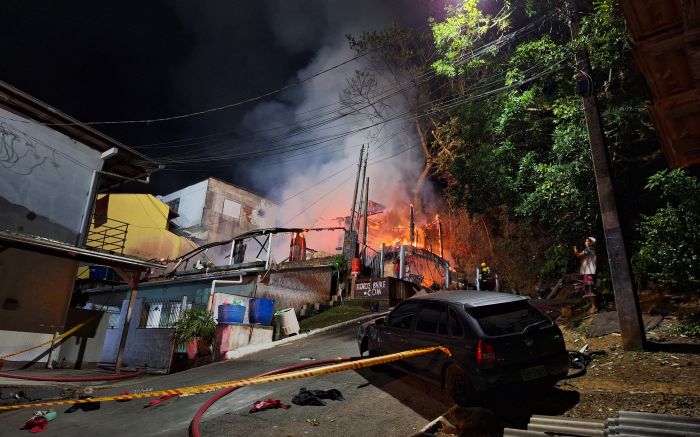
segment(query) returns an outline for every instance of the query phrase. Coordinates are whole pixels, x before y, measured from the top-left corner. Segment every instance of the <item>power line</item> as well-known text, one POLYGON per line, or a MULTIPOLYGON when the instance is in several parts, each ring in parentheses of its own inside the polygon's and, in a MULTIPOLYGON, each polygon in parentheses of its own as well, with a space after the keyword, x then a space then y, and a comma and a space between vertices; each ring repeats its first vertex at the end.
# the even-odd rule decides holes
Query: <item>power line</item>
MULTIPOLYGON (((392 97, 417 86, 433 77, 436 73, 433 70, 424 71, 416 78, 412 78, 404 82, 410 85, 407 87, 402 87, 402 82, 382 91, 375 95, 381 96, 363 107, 358 108, 350 113, 336 114, 331 118, 318 120, 312 125, 303 126, 294 130, 294 132, 273 139, 272 141, 288 139, 290 135, 297 135, 308 132, 313 129, 336 122, 340 119, 359 112, 364 109, 372 105, 392 97), (387 90, 391 93, 386 94, 387 90)), ((530 24, 512 32, 477 49, 462 57, 459 61, 463 62, 481 55, 494 47, 504 45, 513 40, 518 36, 525 35, 534 31, 537 23, 530 23, 530 24)), ((286 128, 286 126, 281 126, 264 130, 270 130, 286 128)), ((321 108, 334 106, 338 103, 322 106, 321 108)), ((336 113, 333 111, 321 115, 330 115, 336 113)), ((183 147, 187 145, 181 144, 176 147, 183 147)), ((542 21, 549 17, 544 17, 539 20, 542 21)), ((240 138, 237 142, 243 141, 240 138)), ((227 141, 221 144, 230 143, 227 141)), ((316 116, 311 119, 317 119, 316 116)))
POLYGON ((184 114, 156 118, 127 120, 103 121, 80 122, 74 123, 40 123, 28 120, 13 120, 15 121, 40 124, 48 126, 92 125, 121 124, 148 124, 182 119, 224 110, 261 100, 267 97, 278 94, 288 89, 295 87, 365 56, 371 52, 366 52, 355 56, 351 58, 299 80, 271 91, 244 100, 216 107, 184 114))
POLYGON ((285 226, 291 222, 291 221, 305 213, 308 210, 329 195, 334 192, 351 179, 353 175, 351 174, 350 176, 334 187, 329 191, 324 194, 311 204, 305 205, 303 210, 286 221, 282 226, 285 226))

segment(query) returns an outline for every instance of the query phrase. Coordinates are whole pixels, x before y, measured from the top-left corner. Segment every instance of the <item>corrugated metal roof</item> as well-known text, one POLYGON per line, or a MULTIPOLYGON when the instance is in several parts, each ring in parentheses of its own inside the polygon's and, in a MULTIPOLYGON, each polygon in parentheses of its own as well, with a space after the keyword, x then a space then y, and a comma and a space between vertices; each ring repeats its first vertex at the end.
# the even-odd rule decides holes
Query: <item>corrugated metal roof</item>
POLYGON ((6 230, 0 230, 0 245, 15 248, 26 250, 88 263, 93 263, 113 267, 135 270, 145 271, 152 268, 161 269, 165 269, 164 265, 140 259, 78 247, 65 243, 41 237, 27 235, 6 230))
POLYGON ((700 418, 695 418, 662 414, 624 411, 619 411, 619 417, 604 420, 573 418, 558 416, 543 416, 533 415, 526 430, 506 428, 503 433, 504 437, 535 437, 558 436, 588 437, 627 436, 650 437, 700 437, 700 418))
POLYGON ((10 111, 59 132, 96 150, 103 152, 113 147, 119 148, 119 153, 111 159, 106 161, 104 170, 114 172, 127 177, 143 177, 145 173, 151 173, 160 167, 159 163, 140 152, 75 119, 26 93, 0 80, 0 106, 4 106, 10 111))

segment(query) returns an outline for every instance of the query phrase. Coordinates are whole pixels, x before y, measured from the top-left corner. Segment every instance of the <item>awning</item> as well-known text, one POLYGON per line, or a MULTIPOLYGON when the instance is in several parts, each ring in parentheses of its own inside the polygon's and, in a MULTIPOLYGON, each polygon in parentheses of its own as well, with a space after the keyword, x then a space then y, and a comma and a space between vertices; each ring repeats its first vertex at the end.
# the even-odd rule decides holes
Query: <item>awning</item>
POLYGON ((69 259, 86 263, 95 264, 135 271, 146 271, 152 268, 159 269, 166 269, 164 265, 136 258, 104 252, 100 252, 90 249, 74 246, 69 244, 46 238, 28 235, 5 230, 0 230, 0 246, 21 249, 53 256, 69 259))

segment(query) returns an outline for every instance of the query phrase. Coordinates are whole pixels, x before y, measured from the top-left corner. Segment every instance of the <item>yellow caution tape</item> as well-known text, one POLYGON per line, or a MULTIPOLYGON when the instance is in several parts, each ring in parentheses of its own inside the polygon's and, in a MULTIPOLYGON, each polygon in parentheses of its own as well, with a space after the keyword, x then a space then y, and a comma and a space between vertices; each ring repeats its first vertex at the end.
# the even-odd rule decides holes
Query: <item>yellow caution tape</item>
POLYGON ((267 376, 256 377, 180 388, 140 393, 82 399, 78 399, 0 406, 0 411, 20 409, 96 402, 123 401, 134 399, 159 397, 170 395, 185 396, 201 394, 233 387, 240 387, 298 379, 335 373, 378 365, 433 352, 441 351, 451 357, 450 351, 442 346, 417 349, 375 357, 362 359, 355 361, 316 367, 311 369, 294 371, 267 376))
POLYGON ((0 356, 0 360, 8 358, 14 356, 45 346, 57 341, 72 334, 92 321, 100 315, 96 314, 91 317, 85 321, 77 325, 52 339, 37 345, 28 348, 23 350, 0 356))

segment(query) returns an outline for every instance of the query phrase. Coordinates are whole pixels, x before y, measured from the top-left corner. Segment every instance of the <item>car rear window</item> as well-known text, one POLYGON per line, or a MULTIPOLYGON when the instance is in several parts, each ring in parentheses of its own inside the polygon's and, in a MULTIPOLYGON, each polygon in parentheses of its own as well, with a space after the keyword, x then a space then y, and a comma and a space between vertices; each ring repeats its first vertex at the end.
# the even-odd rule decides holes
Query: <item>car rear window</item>
POLYGON ((467 312, 474 317, 486 335, 493 336, 504 335, 523 332, 529 326, 548 321, 548 319, 538 311, 525 302, 511 302, 509 303, 499 304, 473 308, 468 308, 467 312))

